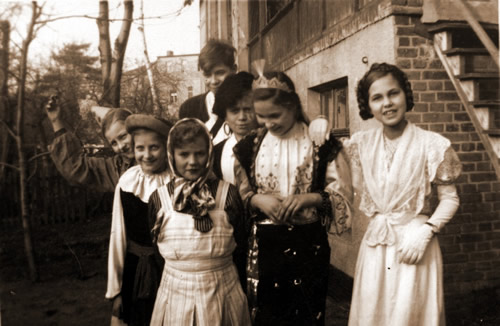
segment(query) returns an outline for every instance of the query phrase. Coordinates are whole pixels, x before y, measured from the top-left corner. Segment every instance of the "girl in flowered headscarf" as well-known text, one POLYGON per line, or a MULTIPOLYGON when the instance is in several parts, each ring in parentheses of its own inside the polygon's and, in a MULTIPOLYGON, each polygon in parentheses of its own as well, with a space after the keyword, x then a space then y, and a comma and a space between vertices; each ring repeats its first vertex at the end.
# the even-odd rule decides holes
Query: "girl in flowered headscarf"
POLYGON ((243 206, 237 190, 234 186, 216 178, 211 169, 212 163, 212 144, 208 130, 199 120, 188 118, 179 121, 171 130, 167 146, 169 164, 174 175, 172 181, 152 194, 150 201, 151 212, 158 217, 152 232, 161 254, 165 260, 165 265, 155 304, 151 325, 249 325, 250 321, 246 298, 240 283, 236 266, 233 261, 233 254, 245 254, 245 218, 243 206))

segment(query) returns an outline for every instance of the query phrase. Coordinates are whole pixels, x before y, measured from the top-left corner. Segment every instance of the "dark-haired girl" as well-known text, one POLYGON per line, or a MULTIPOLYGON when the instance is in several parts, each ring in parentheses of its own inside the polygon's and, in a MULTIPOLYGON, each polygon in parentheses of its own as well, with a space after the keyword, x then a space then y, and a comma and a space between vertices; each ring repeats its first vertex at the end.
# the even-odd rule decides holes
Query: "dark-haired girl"
POLYGON ((245 326, 250 324, 247 300, 240 284, 236 266, 233 262, 233 254, 244 246, 246 240, 243 207, 238 191, 234 186, 215 177, 212 172, 212 143, 208 130, 200 120, 186 117, 175 124, 170 133, 167 147, 169 164, 174 175, 172 181, 152 194, 150 201, 151 211, 156 218, 155 225, 152 232, 165 262, 162 279, 155 304, 151 325, 202 326, 220 325, 225 326, 245 326))
POLYGON ((448 140, 436 133, 420 129, 405 118, 406 112, 413 108, 413 97, 410 84, 405 74, 396 66, 385 63, 373 64, 358 84, 357 95, 361 118, 366 120, 373 117, 381 123, 381 127, 356 133, 344 144, 351 160, 351 171, 354 187, 361 199, 359 208, 370 220, 361 244, 355 270, 353 294, 348 325, 413 326, 445 325, 442 280, 442 259, 436 235, 453 216, 459 203, 454 182, 460 173, 461 165, 448 140), (431 185, 436 185, 439 203, 433 214, 430 209, 428 198, 431 192, 431 185))
POLYGON ((241 140, 234 149, 237 157, 236 178, 242 197, 254 214, 250 244, 248 267, 248 295, 254 325, 324 325, 324 319, 330 249, 327 239, 327 231, 334 215, 339 232, 348 227, 346 200, 342 194, 348 193, 349 179, 344 184, 340 172, 346 164, 341 155, 341 144, 333 137, 322 147, 315 150, 308 134, 308 121, 303 111, 292 81, 283 72, 270 72, 259 76, 253 83, 253 99, 256 116, 263 128, 241 140))

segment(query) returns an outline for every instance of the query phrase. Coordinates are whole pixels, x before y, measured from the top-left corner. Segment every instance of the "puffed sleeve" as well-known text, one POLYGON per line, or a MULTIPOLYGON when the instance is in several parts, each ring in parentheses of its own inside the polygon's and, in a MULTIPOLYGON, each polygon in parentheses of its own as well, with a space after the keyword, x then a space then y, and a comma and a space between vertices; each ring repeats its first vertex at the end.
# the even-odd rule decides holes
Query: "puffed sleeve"
POLYGON ((453 184, 460 175, 462 170, 462 165, 456 153, 451 146, 445 151, 443 161, 439 165, 436 171, 436 175, 433 182, 438 185, 446 185, 453 184))
POLYGON ((117 165, 115 157, 91 157, 85 154, 80 141, 74 133, 63 130, 57 133, 53 142, 49 147, 52 159, 59 173, 69 182, 82 186, 89 187, 95 190, 105 192, 113 192, 121 174, 117 165))
POLYGON ((351 228, 351 215, 352 199, 353 193, 351 175, 347 153, 342 148, 335 160, 330 163, 327 168, 326 177, 327 186, 326 186, 325 191, 329 194, 331 203, 332 214, 332 218, 329 230, 330 233, 340 234, 351 228))

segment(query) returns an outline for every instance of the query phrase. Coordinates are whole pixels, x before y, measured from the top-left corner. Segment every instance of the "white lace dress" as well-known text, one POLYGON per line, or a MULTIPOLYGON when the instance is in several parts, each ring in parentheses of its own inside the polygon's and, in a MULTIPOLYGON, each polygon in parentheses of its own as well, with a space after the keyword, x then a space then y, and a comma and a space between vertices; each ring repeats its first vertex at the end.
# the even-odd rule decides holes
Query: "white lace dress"
POLYGON ((349 319, 349 325, 391 326, 418 325, 424 326, 441 325, 445 324, 442 279, 442 259, 437 237, 432 238, 421 261, 416 264, 399 263, 397 253, 398 244, 404 237, 406 231, 429 220, 440 230, 450 218, 434 217, 430 220, 428 198, 431 192, 431 183, 441 185, 452 184, 459 174, 461 165, 448 140, 438 134, 423 130, 409 123, 400 138, 392 142, 384 138, 381 128, 356 133, 344 144, 350 158, 353 183, 357 195, 361 196, 359 209, 371 220, 361 243, 355 270, 353 294, 349 319))

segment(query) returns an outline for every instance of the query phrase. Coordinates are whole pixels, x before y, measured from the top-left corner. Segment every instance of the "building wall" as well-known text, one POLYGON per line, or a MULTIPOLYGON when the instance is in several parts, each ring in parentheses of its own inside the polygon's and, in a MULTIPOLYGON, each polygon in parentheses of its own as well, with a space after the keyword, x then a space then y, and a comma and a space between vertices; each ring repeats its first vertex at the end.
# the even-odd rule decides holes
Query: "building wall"
MULTIPOLYGON (((343 40, 334 46, 311 56, 290 68, 286 72, 293 80, 305 110, 311 119, 319 115, 319 100, 310 88, 334 80, 347 76, 348 80, 348 102, 351 134, 360 130, 374 127, 378 124, 372 119, 364 122, 359 116, 355 92, 355 85, 367 70, 372 62, 386 61, 393 62, 395 58, 394 47, 394 25, 392 15, 376 24, 371 25, 359 32, 343 40), (368 58, 368 64, 362 63, 363 57, 368 58), (379 51, 372 51, 375 47, 379 51)), ((358 249, 368 221, 360 212, 356 212, 356 218, 354 218, 351 232, 339 236, 330 234, 329 239, 331 247, 331 263, 348 275, 353 276, 358 249)))
POLYGON ((177 116, 180 105, 191 96, 187 88, 192 87, 191 97, 205 92, 203 75, 198 69, 198 54, 178 55, 171 54, 166 56, 159 56, 156 62, 159 72, 165 74, 156 78, 164 82, 159 83, 159 95, 163 106, 168 108, 169 113, 174 116, 177 116), (175 103, 172 100, 171 93, 176 93, 176 98, 175 103))
MULTIPOLYGON (((358 114, 355 92, 357 82, 372 63, 384 61, 398 65, 408 74, 415 94, 415 108, 407 117, 423 128, 437 132, 450 139, 463 164, 463 172, 457 183, 461 203, 456 215, 438 236, 442 249, 444 265, 444 282, 448 308, 453 304, 458 310, 460 300, 471 300, 472 296, 463 296, 475 290, 500 286, 500 192, 500 183, 495 174, 488 156, 443 67, 434 52, 431 41, 421 36, 422 26, 419 22, 425 0, 368 0, 357 2, 360 7, 355 10, 349 9, 349 1, 338 2, 345 8, 332 24, 328 23, 321 33, 299 31, 297 46, 287 51, 278 53, 281 57, 272 59, 272 68, 285 71, 294 81, 304 106, 311 118, 318 114, 318 99, 312 88, 320 84, 346 76, 348 77, 348 96, 350 133, 377 126, 375 121, 361 121, 358 114)), ((240 67, 251 60, 268 56, 272 40, 294 42, 285 35, 274 32, 281 27, 279 21, 261 30, 259 36, 248 37, 253 22, 248 21, 248 14, 243 18, 233 15, 232 24, 247 27, 240 30, 240 40, 247 40, 248 47, 242 42, 233 42, 239 53, 246 51, 247 56, 239 57, 240 67), (267 34, 275 35, 266 39, 267 34)), ((352 231, 340 237, 329 235, 332 251, 331 264, 352 276, 360 240, 367 223, 366 218, 356 215, 352 231)), ((292 7, 286 14, 294 13, 298 18, 294 24, 307 24, 308 20, 299 18, 309 14, 292 7)), ((433 197, 434 208, 438 201, 433 197)), ((285 27, 282 32, 290 33, 285 27)))
POLYGON ((490 159, 458 97, 456 92, 434 51, 431 41, 416 34, 414 30, 415 24, 419 22, 420 16, 401 16, 395 16, 396 38, 396 64, 405 70, 411 81, 415 96, 416 104, 412 113, 408 115, 409 119, 423 128, 437 132, 450 139, 463 165, 463 171, 457 185, 460 201, 460 206, 456 215, 445 227, 439 235, 439 239, 443 255, 445 294, 455 302, 463 300, 462 294, 489 287, 499 287, 500 280, 500 183, 495 174, 490 159))

